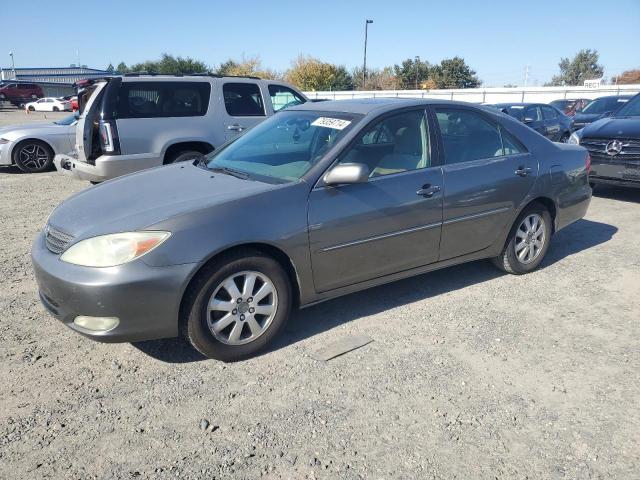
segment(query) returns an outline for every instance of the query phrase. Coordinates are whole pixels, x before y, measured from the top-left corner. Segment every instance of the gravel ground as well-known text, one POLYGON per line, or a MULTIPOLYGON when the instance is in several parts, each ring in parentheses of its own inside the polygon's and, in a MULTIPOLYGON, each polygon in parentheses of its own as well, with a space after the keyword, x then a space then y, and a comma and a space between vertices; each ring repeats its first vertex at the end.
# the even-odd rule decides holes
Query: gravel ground
POLYGON ((331 301, 297 313, 271 352, 234 365, 204 360, 178 340, 111 345, 95 343, 67 330, 44 312, 38 300, 29 258, 30 244, 52 208, 71 194, 89 186, 52 172, 27 176, 12 168, 0 168, 0 231, 3 242, 0 266, 0 354, 0 478, 72 478, 76 479, 179 478, 253 479, 258 478, 430 479, 466 478, 637 479, 640 468, 640 359, 638 343, 640 336, 640 191, 601 189, 586 218, 556 235, 540 271, 520 277, 501 274, 487 262, 477 262, 428 274, 331 301), (374 342, 328 362, 315 361, 311 354, 322 347, 354 334, 368 335, 374 342))

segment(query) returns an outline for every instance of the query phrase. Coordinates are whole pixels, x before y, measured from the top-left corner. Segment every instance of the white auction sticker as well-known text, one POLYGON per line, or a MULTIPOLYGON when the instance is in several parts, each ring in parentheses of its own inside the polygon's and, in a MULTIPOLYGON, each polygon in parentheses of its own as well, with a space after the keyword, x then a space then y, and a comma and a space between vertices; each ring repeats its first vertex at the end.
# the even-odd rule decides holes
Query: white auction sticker
POLYGON ((326 117, 320 117, 311 123, 314 126, 324 127, 334 129, 341 130, 347 127, 351 122, 351 121, 341 119, 326 117))

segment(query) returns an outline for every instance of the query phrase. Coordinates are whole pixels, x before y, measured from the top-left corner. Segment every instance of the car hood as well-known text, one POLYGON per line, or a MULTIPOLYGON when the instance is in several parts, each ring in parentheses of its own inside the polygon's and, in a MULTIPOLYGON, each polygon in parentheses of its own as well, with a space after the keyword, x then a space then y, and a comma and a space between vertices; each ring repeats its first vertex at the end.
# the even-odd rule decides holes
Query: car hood
POLYGON ((640 117, 612 117, 601 119, 590 124, 582 130, 582 137, 608 138, 622 138, 633 137, 640 138, 640 117))
POLYGON ((258 194, 282 186, 242 179, 204 169, 187 162, 144 171, 121 177, 87 189, 71 197, 58 206, 52 213, 48 221, 49 225, 78 239, 111 233, 140 230, 170 218, 196 210, 224 204, 239 198, 258 194))
POLYGON ((75 125, 59 125, 52 122, 37 122, 35 123, 31 123, 16 125, 5 127, 0 127, 0 136, 10 139, 12 135, 18 136, 27 131, 32 132, 36 131, 42 134, 59 132, 63 129, 75 128, 75 125))
POLYGON ((602 118, 603 114, 595 114, 577 113, 573 118, 574 122, 577 123, 590 123, 602 118))

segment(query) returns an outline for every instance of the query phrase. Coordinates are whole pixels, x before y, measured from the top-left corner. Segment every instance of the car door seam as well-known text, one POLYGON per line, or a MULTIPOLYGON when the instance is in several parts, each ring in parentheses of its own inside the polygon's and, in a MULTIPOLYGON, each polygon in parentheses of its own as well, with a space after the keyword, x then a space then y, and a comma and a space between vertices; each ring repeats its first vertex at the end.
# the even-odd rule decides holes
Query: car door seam
POLYGON ((511 210, 511 207, 502 207, 494 209, 485 211, 473 214, 461 216, 446 220, 443 223, 443 225, 447 225, 463 221, 475 219, 484 217, 505 212, 511 210))

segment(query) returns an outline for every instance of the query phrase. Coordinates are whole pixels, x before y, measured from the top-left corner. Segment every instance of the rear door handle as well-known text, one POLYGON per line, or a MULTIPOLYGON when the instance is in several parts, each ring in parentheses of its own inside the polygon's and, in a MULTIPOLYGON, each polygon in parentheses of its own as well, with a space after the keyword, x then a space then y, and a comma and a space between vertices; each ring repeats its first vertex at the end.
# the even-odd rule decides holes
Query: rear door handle
POLYGON ((241 132, 242 131, 246 128, 245 127, 238 124, 228 125, 227 128, 228 130, 241 132))
POLYGON ((515 172, 515 174, 519 176, 524 177, 528 176, 532 171, 532 169, 528 167, 526 167, 520 166, 515 172))
POLYGON ((417 195, 425 197, 431 197, 435 194, 439 192, 440 192, 441 188, 440 186, 431 186, 430 184, 426 184, 420 189, 416 192, 417 195))

